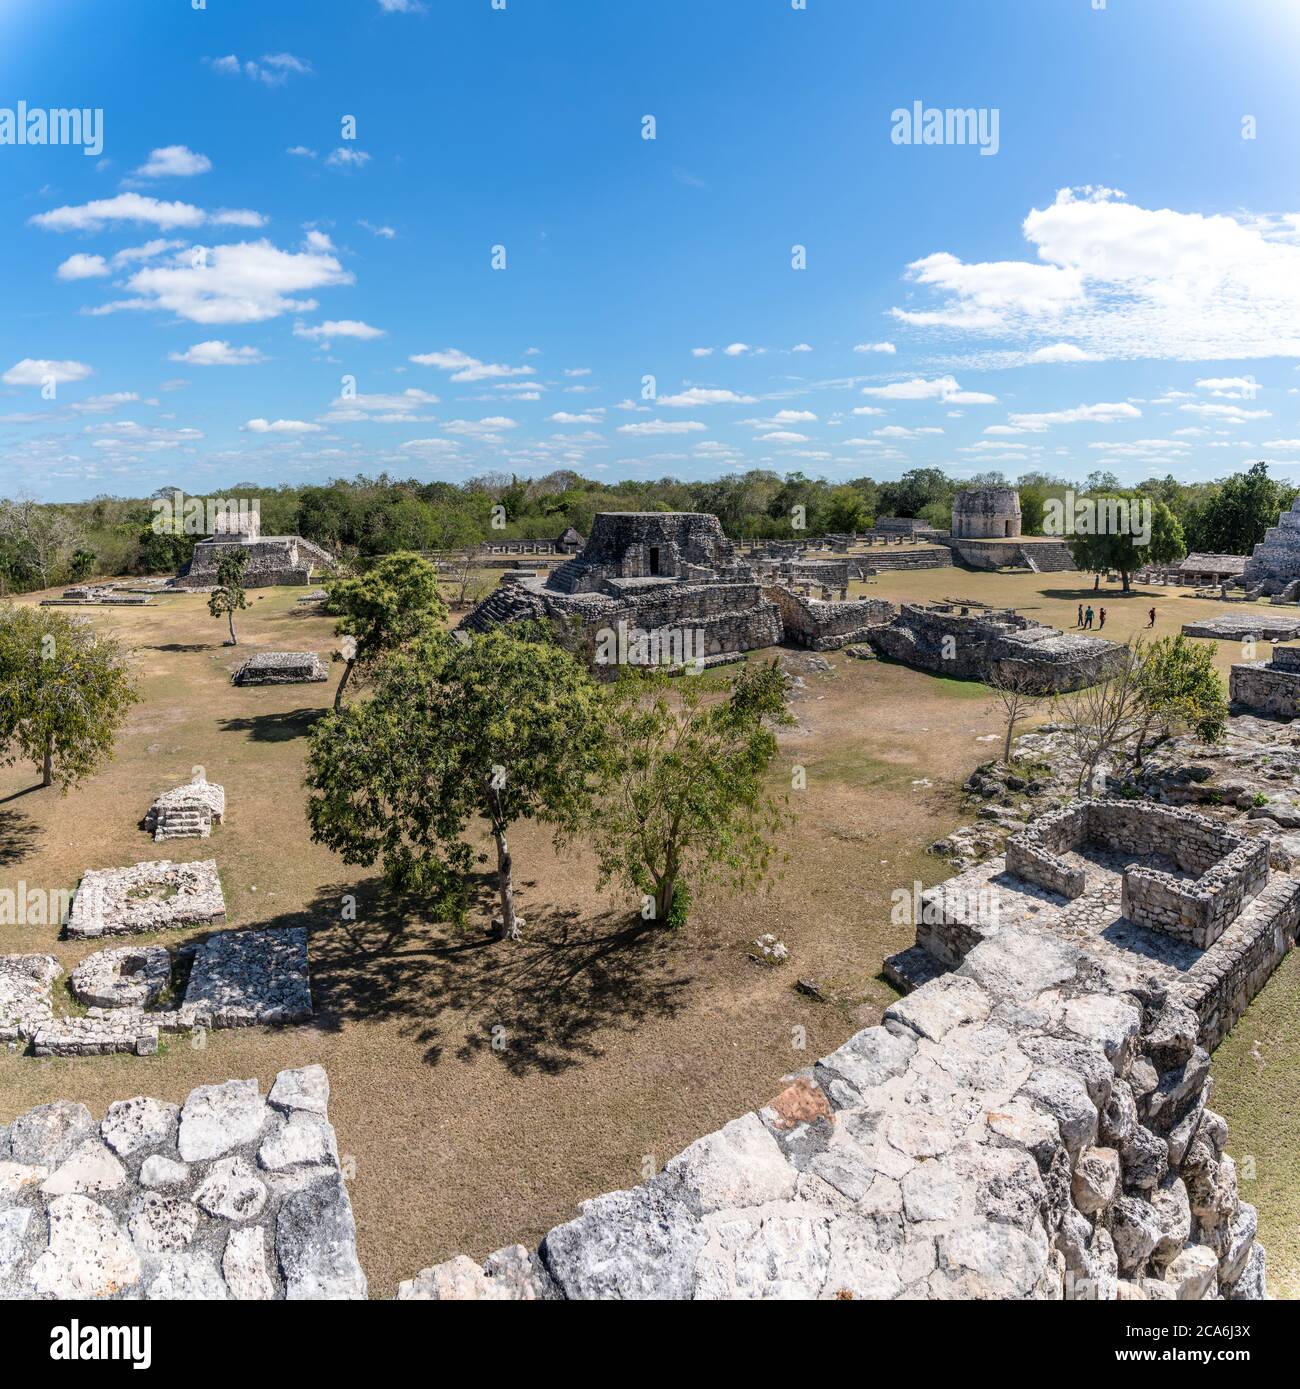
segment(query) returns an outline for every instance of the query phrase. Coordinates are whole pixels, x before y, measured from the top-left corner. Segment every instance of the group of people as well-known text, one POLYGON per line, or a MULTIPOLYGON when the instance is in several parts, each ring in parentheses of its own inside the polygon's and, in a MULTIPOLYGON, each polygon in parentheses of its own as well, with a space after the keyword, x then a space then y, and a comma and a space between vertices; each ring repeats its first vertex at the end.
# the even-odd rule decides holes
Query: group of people
MULTIPOLYGON (((1094 616, 1098 616, 1097 630, 1103 629, 1106 621, 1107 611, 1104 606, 1100 607, 1097 615, 1090 604, 1086 607, 1081 602, 1078 606, 1078 613, 1076 626, 1081 629, 1093 629, 1094 616)), ((1153 605, 1149 610, 1147 628, 1153 628, 1156 622, 1157 610, 1153 605)))

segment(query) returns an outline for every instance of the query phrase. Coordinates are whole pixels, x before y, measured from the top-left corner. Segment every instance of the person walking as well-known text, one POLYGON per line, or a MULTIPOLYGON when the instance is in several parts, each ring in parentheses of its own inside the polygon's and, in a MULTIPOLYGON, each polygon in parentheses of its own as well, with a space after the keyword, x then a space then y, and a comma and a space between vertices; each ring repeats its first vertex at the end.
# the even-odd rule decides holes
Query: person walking
POLYGON ((1084 620, 1084 612, 1082 602, 1078 606, 1078 613, 1076 626, 1082 629, 1084 620))
POLYGON ((1156 608, 1154 606, 1149 610, 1147 628, 1153 628, 1156 621, 1156 608))
POLYGON ((1084 625, 1085 629, 1091 629, 1093 624, 1094 612, 1090 604, 1085 611, 1085 618, 1084 625))
POLYGON ((1099 611, 1099 619, 1098 630, 1104 629, 1106 618, 1106 609, 1102 606, 1099 611))

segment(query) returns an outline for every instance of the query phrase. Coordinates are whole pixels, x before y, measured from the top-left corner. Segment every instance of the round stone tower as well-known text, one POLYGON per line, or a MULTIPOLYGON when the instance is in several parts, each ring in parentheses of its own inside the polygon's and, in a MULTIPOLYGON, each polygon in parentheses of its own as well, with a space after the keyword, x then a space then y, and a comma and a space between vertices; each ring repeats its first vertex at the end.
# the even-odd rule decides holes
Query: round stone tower
POLYGON ((955 538, 980 539, 997 539, 1021 536, 1021 512, 1019 496, 1016 489, 1005 487, 968 488, 957 493, 953 503, 951 535, 955 538))

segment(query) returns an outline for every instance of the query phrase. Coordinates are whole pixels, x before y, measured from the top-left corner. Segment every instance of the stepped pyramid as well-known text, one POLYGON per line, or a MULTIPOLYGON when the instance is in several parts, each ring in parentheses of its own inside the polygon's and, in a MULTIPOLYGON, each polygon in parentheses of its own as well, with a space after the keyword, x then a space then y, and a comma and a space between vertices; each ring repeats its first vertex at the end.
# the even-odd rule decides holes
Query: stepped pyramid
POLYGON ((1296 499, 1290 510, 1281 513, 1277 526, 1268 529, 1262 542, 1257 544, 1243 571, 1242 582, 1247 589, 1254 589, 1263 594, 1278 594, 1300 578, 1300 498, 1296 499))

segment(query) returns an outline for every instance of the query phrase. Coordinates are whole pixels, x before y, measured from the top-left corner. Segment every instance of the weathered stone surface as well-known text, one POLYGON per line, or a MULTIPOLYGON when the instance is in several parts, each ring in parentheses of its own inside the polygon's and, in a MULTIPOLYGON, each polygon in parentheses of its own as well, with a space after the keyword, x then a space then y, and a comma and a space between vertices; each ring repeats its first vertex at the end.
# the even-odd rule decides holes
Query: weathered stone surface
POLYGON ((9 1209, 0 1209, 0 1296, 11 1295, 6 1291, 14 1272, 18 1269, 25 1252, 27 1235, 33 1216, 31 1208, 18 1207, 9 1209))
POLYGON ((565 1297, 582 1299, 687 1298, 693 1294, 695 1261, 707 1235, 698 1218, 682 1202, 670 1200, 659 1186, 649 1185, 630 1191, 612 1192, 581 1204, 579 1217, 552 1230, 543 1242, 540 1255, 565 1297))
POLYGON ((151 1300, 225 1300, 228 1296, 227 1289, 211 1255, 201 1252, 166 1253, 158 1259, 157 1271, 149 1283, 146 1292, 146 1297, 151 1300))
POLYGON ((356 1256, 354 1219, 341 1175, 333 1174, 289 1195, 282 1206, 276 1224, 276 1254, 286 1285, 287 1299, 353 1299, 366 1297, 367 1283, 356 1256))
POLYGON ((1204 1246, 1193 1245, 1182 1251, 1168 1266, 1165 1272, 1165 1281, 1175 1288, 1178 1300, 1201 1300, 1214 1289, 1218 1271, 1218 1259, 1214 1252, 1204 1246))
POLYGON ((858 1033, 840 1048, 817 1062, 816 1073, 826 1073, 827 1080, 840 1077, 860 1092, 865 1092, 904 1072, 916 1050, 916 1037, 907 1032, 897 1033, 883 1027, 873 1027, 858 1033))
POLYGON ((1083 1081, 1073 1072, 1057 1069, 1044 1069, 1033 1072, 1021 1091, 1029 1100, 1056 1120, 1072 1161, 1076 1161, 1083 1150, 1096 1142, 1099 1116, 1083 1081))
POLYGON ((51 986, 62 972, 62 967, 54 956, 46 954, 0 955, 0 1042, 28 1041, 40 1026, 52 1017, 51 986))
POLYGON ((268 1133, 258 1150, 258 1163, 265 1169, 276 1172, 295 1167, 309 1166, 338 1165, 337 1147, 332 1127, 320 1117, 310 1111, 292 1112, 287 1121, 278 1123, 268 1133))
POLYGON ((107 935, 133 934, 180 927, 218 924, 225 921, 225 903, 215 859, 180 864, 165 859, 117 869, 87 870, 77 890, 65 931, 72 938, 97 938, 107 935))
POLYGON ((310 1065, 305 1067, 280 1072, 273 1085, 268 1098, 272 1106, 289 1111, 300 1110, 324 1116, 328 1111, 329 1089, 328 1075, 321 1065, 310 1065))
POLYGON ((757 1116, 752 1113, 731 1122, 718 1131, 699 1140, 666 1164, 665 1174, 680 1184, 694 1208, 702 1213, 790 1198, 794 1190, 796 1173, 757 1116))
POLYGON ((301 927, 282 927, 262 930, 242 929, 214 933, 197 951, 184 998, 186 1009, 213 1028, 259 1025, 281 1025, 307 1021, 313 1014, 310 986, 306 928, 301 927))
POLYGON ((5 1161, 0 1163, 0 1204, 7 1204, 7 1198, 12 1198, 28 1187, 41 1185, 50 1173, 48 1167, 5 1161))
POLYGON ((1111 1209, 1111 1231, 1119 1261, 1120 1271, 1128 1276, 1142 1269, 1162 1238, 1162 1229, 1154 1209, 1149 1202, 1135 1197, 1121 1196, 1111 1209))
POLYGON ((47 1248, 35 1260, 29 1274, 30 1286, 38 1295, 60 1299, 104 1298, 134 1287, 141 1278, 141 1263, 131 1243, 109 1210, 84 1196, 72 1194, 54 1197, 47 1207, 49 1231, 47 1248))
POLYGON ((268 1271, 266 1253, 266 1229, 261 1226, 247 1226, 230 1230, 223 1257, 222 1272, 231 1297, 237 1300, 267 1300, 275 1297, 275 1290, 268 1271))
POLYGON ((89 1110, 82 1104, 65 1101, 58 1101, 36 1108, 16 1118, 10 1127, 10 1155, 15 1162, 56 1167, 93 1134, 95 1127, 89 1110))
POLYGON ((1165 1265, 1180 1252, 1191 1236, 1192 1229, 1191 1212, 1185 1184, 1176 1176, 1169 1176, 1151 1196, 1151 1205, 1160 1233, 1152 1258, 1159 1267, 1165 1265))
POLYGON ((219 1085, 202 1086, 190 1093, 181 1112, 179 1127, 179 1152, 182 1161, 193 1162, 217 1157, 258 1137, 270 1114, 255 1080, 232 1080, 219 1085))
POLYGON ((1086 1215, 1093 1216, 1108 1208, 1116 1196, 1120 1178, 1120 1154, 1111 1148, 1092 1147, 1081 1156, 1072 1177, 1072 1192, 1076 1207, 1086 1215))
POLYGON ((100 1127, 104 1140, 119 1156, 128 1157, 148 1149, 160 1147, 174 1140, 180 1109, 176 1104, 160 1102, 149 1097, 138 1096, 131 1099, 110 1104, 100 1127))
POLYGON ((140 1168, 139 1179, 142 1186, 152 1189, 173 1187, 183 1185, 189 1180, 190 1172, 188 1165, 170 1159, 160 1154, 152 1154, 145 1159, 140 1168))
POLYGON ((228 1221, 243 1221, 256 1218, 265 1206, 268 1189, 247 1159, 241 1156, 232 1156, 216 1161, 195 1193, 194 1199, 200 1207, 211 1215, 228 1221))
POLYGON ((122 1165, 97 1138, 90 1138, 81 1144, 51 1175, 41 1186, 42 1194, 48 1196, 76 1194, 92 1195, 115 1190, 126 1182, 126 1172, 122 1165))
POLYGON ((952 1029, 964 1023, 985 1021, 992 1007, 989 997, 974 980, 957 975, 945 975, 925 988, 900 1000, 887 1009, 884 1016, 886 1025, 891 1024, 896 1032, 900 1026, 920 1037, 939 1042, 952 1029))
POLYGON ((185 1248, 192 1240, 199 1221, 199 1211, 191 1202, 177 1198, 166 1197, 154 1192, 144 1192, 136 1198, 132 1205, 128 1228, 136 1247, 141 1253, 160 1254, 185 1248))

